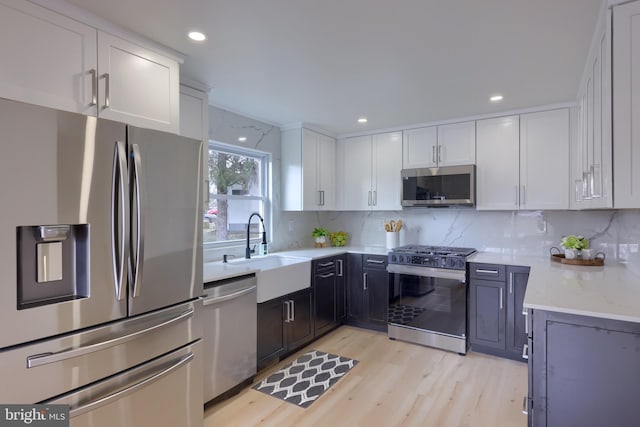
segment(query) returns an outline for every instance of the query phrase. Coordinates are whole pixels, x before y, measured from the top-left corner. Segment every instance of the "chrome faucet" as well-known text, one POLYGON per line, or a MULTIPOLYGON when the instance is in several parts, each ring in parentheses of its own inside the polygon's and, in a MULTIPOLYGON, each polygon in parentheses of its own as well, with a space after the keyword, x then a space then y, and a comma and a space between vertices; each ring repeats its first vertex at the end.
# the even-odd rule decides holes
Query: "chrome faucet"
POLYGON ((250 260, 251 256, 251 252, 252 253, 256 252, 250 248, 250 229, 251 219, 255 216, 257 216, 262 224, 263 231, 262 234, 262 244, 265 249, 267 244, 266 235, 266 230, 263 219, 259 213, 255 212, 250 215, 248 220, 247 227, 246 237, 246 241, 245 258, 250 260))

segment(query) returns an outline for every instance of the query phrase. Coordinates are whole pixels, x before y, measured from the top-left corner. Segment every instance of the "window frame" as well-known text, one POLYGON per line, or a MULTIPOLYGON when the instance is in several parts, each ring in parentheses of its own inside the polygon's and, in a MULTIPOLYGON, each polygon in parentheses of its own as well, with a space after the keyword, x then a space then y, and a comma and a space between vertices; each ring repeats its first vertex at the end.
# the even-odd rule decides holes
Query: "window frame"
MULTIPOLYGON (((205 150, 205 180, 206 198, 203 204, 203 216, 214 199, 239 200, 261 200, 263 203, 263 212, 262 214, 267 234, 267 240, 270 245, 272 238, 272 168, 272 154, 268 152, 258 150, 246 147, 222 142, 214 140, 208 140, 205 150), (262 164, 260 178, 262 196, 240 195, 234 195, 228 194, 212 196, 210 192, 209 159, 209 150, 213 149, 234 155, 258 158, 262 164)), ((246 239, 240 239, 210 242, 205 242, 203 237, 203 250, 239 247, 244 247, 246 243, 246 239)), ((261 237, 250 238, 250 244, 257 244, 261 243, 261 237)), ((252 221, 260 221, 256 219, 252 221)))

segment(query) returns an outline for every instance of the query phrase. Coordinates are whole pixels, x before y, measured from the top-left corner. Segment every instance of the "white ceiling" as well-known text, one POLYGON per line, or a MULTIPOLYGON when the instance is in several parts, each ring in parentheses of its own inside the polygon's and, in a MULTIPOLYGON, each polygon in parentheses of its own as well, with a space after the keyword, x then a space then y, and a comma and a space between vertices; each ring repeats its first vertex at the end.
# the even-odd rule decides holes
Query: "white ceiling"
POLYGON ((210 98, 212 104, 278 124, 305 122, 337 133, 386 128, 569 101, 574 101, 602 0, 213 0, 68 0, 73 3, 124 27, 188 55, 181 69, 184 75, 213 87, 210 98), (186 40, 186 32, 197 28, 209 36, 203 44, 186 40), (500 104, 490 104, 488 97, 499 92, 506 97, 500 104), (355 123, 360 114, 370 118, 366 125, 355 123))

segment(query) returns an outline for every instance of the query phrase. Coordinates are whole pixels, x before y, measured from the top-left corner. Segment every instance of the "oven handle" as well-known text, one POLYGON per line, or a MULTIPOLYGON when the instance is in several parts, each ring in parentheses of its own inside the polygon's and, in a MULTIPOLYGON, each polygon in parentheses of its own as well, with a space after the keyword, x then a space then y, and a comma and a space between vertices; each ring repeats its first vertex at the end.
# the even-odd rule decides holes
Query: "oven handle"
POLYGON ((466 281, 466 270, 452 270, 429 267, 404 265, 392 264, 388 264, 387 269, 388 273, 404 274, 425 277, 430 277, 448 279, 456 280, 465 283, 466 281))

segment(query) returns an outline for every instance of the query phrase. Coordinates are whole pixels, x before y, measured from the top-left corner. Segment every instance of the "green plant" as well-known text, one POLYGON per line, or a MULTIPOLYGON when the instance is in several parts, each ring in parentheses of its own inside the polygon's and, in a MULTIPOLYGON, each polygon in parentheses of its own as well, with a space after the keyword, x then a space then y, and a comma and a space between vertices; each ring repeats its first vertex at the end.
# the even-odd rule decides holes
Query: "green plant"
POLYGON ((564 248, 580 250, 589 248, 589 240, 581 236, 569 235, 562 238, 561 244, 564 248))
POLYGON ((321 227, 318 227, 314 228, 311 234, 313 238, 314 237, 316 238, 319 237, 324 237, 329 235, 329 230, 325 228, 321 227))

